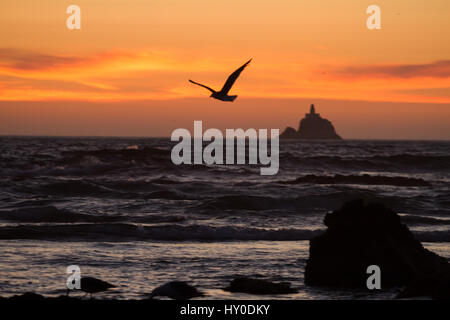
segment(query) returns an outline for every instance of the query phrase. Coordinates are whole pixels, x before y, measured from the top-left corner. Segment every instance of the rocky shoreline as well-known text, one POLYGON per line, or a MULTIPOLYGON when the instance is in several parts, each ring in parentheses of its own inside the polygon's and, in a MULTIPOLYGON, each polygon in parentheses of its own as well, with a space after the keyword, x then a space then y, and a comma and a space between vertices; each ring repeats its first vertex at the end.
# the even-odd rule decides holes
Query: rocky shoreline
MULTIPOLYGON (((305 285, 323 287, 333 290, 348 289, 367 289, 368 267, 376 265, 381 272, 381 291, 393 288, 403 288, 398 293, 397 298, 429 297, 435 299, 450 299, 450 264, 446 259, 426 249, 402 221, 398 213, 380 203, 366 203, 361 198, 346 203, 340 208, 325 215, 324 223, 328 230, 310 240, 310 253, 305 270, 305 285)), ((231 292, 249 293, 254 295, 285 294, 298 292, 297 288, 292 288, 289 283, 279 283, 243 277, 237 277, 228 286, 221 289, 231 292)), ((186 293, 197 289, 185 283, 174 281, 157 288, 153 292, 151 297, 158 295, 183 300, 202 295, 187 295, 186 293)), ((32 292, 7 297, 0 297, 0 302, 11 301, 81 301, 84 299, 62 295, 55 297, 48 297, 32 292)), ((81 291, 90 292, 83 287, 81 291)))

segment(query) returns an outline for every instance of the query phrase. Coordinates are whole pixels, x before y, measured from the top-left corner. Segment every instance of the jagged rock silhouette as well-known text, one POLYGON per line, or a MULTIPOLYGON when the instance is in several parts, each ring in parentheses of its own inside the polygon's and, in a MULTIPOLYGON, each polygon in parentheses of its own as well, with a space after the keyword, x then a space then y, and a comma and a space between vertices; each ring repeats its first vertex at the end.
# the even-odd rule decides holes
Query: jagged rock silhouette
POLYGON ((366 268, 370 265, 376 265, 380 267, 382 274, 382 285, 384 289, 395 286, 406 286, 399 297, 430 296, 441 299, 450 297, 450 266, 446 259, 424 248, 420 242, 414 236, 407 226, 402 223, 399 215, 394 211, 379 203, 372 203, 366 204, 361 198, 346 203, 339 209, 327 214, 323 222, 328 228, 325 233, 310 240, 310 254, 305 270, 305 284, 317 286, 338 287, 353 287, 366 288, 367 273, 366 268))
POLYGON ((312 104, 310 108, 310 113, 307 113, 300 123, 298 131, 291 127, 287 127, 284 131, 280 136, 281 139, 301 139, 322 140, 320 139, 329 140, 338 140, 342 139, 336 132, 333 125, 330 121, 326 119, 321 117, 317 112, 316 114, 314 104, 312 104))

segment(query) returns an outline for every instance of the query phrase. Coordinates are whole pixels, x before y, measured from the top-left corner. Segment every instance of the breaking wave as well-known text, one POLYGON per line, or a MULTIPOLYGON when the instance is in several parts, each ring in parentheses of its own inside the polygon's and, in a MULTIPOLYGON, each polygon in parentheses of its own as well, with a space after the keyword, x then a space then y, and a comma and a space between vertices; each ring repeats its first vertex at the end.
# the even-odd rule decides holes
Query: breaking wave
POLYGON ((31 239, 48 240, 69 241, 73 240, 80 241, 98 241, 153 240, 178 241, 228 241, 237 240, 241 241, 254 240, 283 241, 292 240, 306 240, 321 233, 321 230, 298 229, 273 229, 253 228, 229 226, 219 227, 200 225, 191 225, 187 226, 175 225, 169 225, 147 226, 123 223, 101 223, 99 224, 70 224, 34 225, 6 226, 0 227, 0 239, 31 239))
MULTIPOLYGON (((293 241, 308 240, 324 232, 324 230, 296 229, 297 228, 274 229, 228 226, 218 227, 202 225, 166 225, 146 226, 123 223, 101 223, 97 224, 64 224, 4 226, 0 227, 0 239, 25 239, 71 241, 144 241, 149 240, 172 241, 249 241, 253 240, 270 241, 293 241)), ((450 231, 419 231, 413 232, 420 241, 431 242, 445 242, 450 241, 450 231)))
POLYGON ((281 166, 285 163, 291 163, 297 166, 335 168, 349 168, 353 169, 360 168, 383 170, 393 168, 414 169, 422 169, 441 170, 450 169, 450 156, 444 155, 426 155, 408 154, 386 155, 360 156, 354 156, 350 157, 331 155, 309 156, 287 152, 288 153, 281 154, 280 159, 281 166))
POLYGON ((59 209, 53 206, 47 206, 43 207, 27 207, 10 210, 0 210, 0 220, 6 221, 26 223, 44 223, 48 222, 61 223, 75 223, 84 222, 101 223, 118 222, 153 223, 157 223, 180 222, 186 220, 185 216, 180 215, 160 214, 137 215, 133 216, 127 215, 112 215, 100 214, 93 215, 81 213, 76 213, 63 209, 59 209))
POLYGON ((430 186, 431 184, 423 179, 397 176, 379 176, 381 175, 374 176, 366 174, 362 175, 343 175, 337 174, 333 176, 323 176, 310 174, 296 179, 292 181, 287 181, 281 182, 287 184, 304 184, 308 183, 315 184, 350 184, 373 185, 380 185, 403 186, 430 186))

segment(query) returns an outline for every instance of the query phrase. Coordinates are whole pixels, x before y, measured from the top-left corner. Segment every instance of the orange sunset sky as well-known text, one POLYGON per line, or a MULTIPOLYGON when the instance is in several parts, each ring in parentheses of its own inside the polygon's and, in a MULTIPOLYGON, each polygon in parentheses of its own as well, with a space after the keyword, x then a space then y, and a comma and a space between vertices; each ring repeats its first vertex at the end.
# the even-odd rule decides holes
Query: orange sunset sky
POLYGON ((0 2, 0 135, 55 135, 169 136, 174 129, 182 127, 192 130, 193 120, 203 120, 203 128, 275 128, 296 127, 311 103, 315 103, 318 112, 333 122, 339 134, 345 138, 404 139, 450 139, 450 1, 446 0, 344 0, 229 0, 225 1, 207 0, 5 0, 0 2), (230 93, 240 96, 231 104, 209 98, 209 92, 186 81, 192 79, 220 90, 227 76, 251 57, 253 61, 243 72, 230 93), (81 9, 81 30, 67 30, 66 25, 66 7, 76 3, 81 9), (366 9, 371 3, 381 7, 381 30, 368 30, 366 26, 366 9))

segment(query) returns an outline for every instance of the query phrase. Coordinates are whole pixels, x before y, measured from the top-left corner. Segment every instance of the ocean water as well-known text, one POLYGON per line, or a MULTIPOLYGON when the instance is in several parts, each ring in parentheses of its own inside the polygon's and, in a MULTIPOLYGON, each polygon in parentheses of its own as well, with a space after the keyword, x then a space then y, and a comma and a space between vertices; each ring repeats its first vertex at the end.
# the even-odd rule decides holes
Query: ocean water
POLYGON ((185 280, 197 285, 211 299, 380 299, 393 297, 397 290, 374 292, 307 287, 303 282, 304 267, 308 258, 309 239, 324 231, 323 218, 326 213, 341 206, 345 201, 358 198, 382 202, 399 212, 403 220, 428 249, 450 259, 450 142, 440 141, 280 141, 280 170, 276 176, 260 176, 259 165, 172 165, 169 152, 174 144, 167 139, 147 138, 102 138, 0 137, 0 296, 8 296, 29 291, 55 296, 65 293, 66 267, 74 264, 80 266, 82 275, 96 276, 117 285, 117 289, 101 294, 96 298, 141 299, 156 286, 172 280, 185 280), (231 293, 221 290, 236 276, 248 276, 275 281, 289 281, 300 293, 265 297, 231 293))

